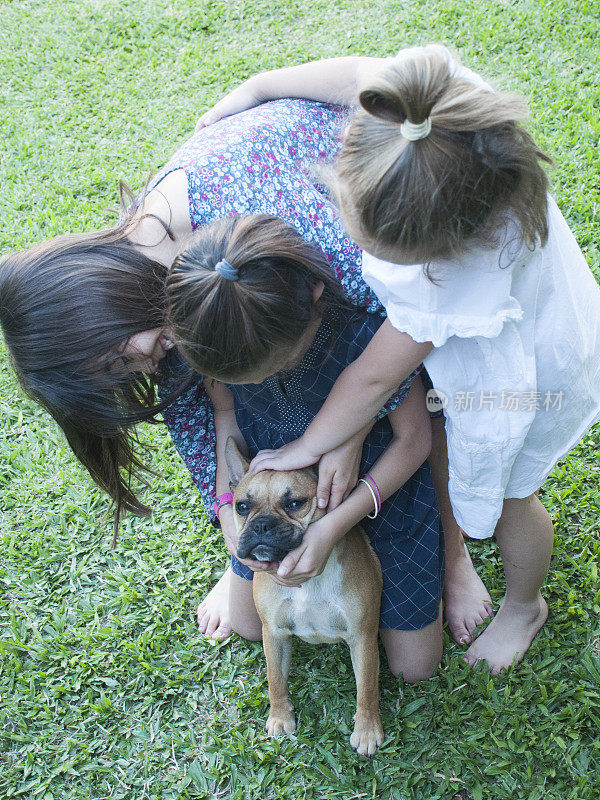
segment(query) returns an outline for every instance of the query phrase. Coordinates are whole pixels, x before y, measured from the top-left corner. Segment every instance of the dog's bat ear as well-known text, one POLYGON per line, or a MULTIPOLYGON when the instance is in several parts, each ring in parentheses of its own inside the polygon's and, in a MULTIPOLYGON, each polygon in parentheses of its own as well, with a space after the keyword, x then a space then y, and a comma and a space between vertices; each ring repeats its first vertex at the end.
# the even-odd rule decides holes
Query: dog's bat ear
POLYGON ((239 483, 248 470, 249 466, 249 462, 240 452, 234 439, 230 436, 227 440, 226 444, 225 453, 226 462, 229 470, 230 487, 233 488, 239 483))
POLYGON ((318 465, 312 465, 304 469, 318 482, 318 465))

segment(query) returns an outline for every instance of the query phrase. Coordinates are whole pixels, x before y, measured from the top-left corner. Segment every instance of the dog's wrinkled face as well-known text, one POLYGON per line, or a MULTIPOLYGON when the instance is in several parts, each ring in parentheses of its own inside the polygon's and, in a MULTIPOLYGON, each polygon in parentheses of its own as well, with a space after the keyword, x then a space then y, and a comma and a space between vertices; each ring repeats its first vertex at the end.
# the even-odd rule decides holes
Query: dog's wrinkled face
POLYGON ((290 472, 263 471, 253 476, 247 473, 248 463, 240 454, 233 440, 229 438, 226 449, 226 456, 234 498, 234 517, 239 535, 237 557, 265 561, 281 561, 285 555, 299 545, 309 524, 322 516, 324 512, 318 509, 316 497, 317 481, 315 473, 311 468, 290 472))

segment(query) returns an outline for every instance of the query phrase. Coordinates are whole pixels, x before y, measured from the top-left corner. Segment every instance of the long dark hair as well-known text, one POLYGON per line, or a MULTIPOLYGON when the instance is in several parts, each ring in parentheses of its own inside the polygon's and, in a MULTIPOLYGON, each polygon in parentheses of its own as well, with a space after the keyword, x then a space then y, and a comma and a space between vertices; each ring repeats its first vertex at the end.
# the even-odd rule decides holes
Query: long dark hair
POLYGON ((336 190, 347 230, 366 249, 373 249, 374 243, 392 253, 395 248, 423 261, 455 255, 472 242, 493 247, 502 244, 507 223, 517 222, 521 242, 531 248, 547 240, 547 177, 540 162, 552 163, 518 122, 526 117, 527 108, 520 97, 491 91, 454 74, 451 52, 440 46, 430 46, 410 56, 394 59, 359 94, 361 108, 350 122, 338 163, 336 190), (422 123, 429 119, 432 127, 428 137, 410 142, 399 133, 402 122, 422 123))
POLYGON ((227 216, 201 227, 194 235, 189 246, 175 258, 167 283, 169 307, 169 325, 174 334, 179 349, 187 360, 198 372, 227 382, 263 366, 273 354, 295 346, 316 316, 327 317, 337 307, 349 307, 324 255, 318 247, 304 240, 296 230, 274 215, 227 216), (233 270, 233 280, 224 276, 214 268, 224 260, 233 270), (313 298, 313 290, 321 281, 325 287, 316 304, 313 298))
POLYGON ((128 239, 128 221, 118 226, 101 232, 65 235, 3 258, 0 264, 0 321, 13 367, 25 392, 45 408, 60 425, 73 451, 95 481, 116 502, 115 531, 123 509, 143 516, 150 511, 137 497, 131 485, 133 474, 146 469, 139 456, 134 423, 152 419, 173 397, 158 403, 155 377, 118 369, 118 350, 132 335, 165 325, 166 309, 165 282, 168 268, 139 252, 128 239))

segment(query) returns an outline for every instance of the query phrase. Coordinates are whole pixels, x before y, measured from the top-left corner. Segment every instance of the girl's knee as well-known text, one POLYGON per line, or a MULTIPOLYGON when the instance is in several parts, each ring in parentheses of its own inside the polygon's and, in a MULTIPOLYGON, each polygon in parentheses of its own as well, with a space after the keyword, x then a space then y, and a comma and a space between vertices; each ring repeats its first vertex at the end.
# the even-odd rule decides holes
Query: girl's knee
POLYGON ((401 669, 394 677, 400 677, 401 674, 405 683, 412 684, 426 680, 432 677, 435 673, 442 659, 438 659, 434 664, 410 665, 405 669, 401 669))
POLYGON ((232 617, 231 624, 233 631, 243 638, 249 641, 262 641, 262 625, 253 620, 243 619, 239 619, 237 620, 232 617))
POLYGON ((440 608, 438 619, 419 630, 407 631, 388 629, 379 630, 386 653, 390 670, 395 677, 403 676, 404 681, 411 684, 430 678, 435 672, 441 662, 443 645, 440 608))
POLYGON ((230 597, 230 615, 231 627, 238 635, 247 640, 252 641, 260 641, 262 638, 262 624, 253 602, 239 602, 239 598, 230 597))
POLYGON ((419 658, 412 657, 391 659, 388 657, 389 668, 396 679, 402 675, 404 682, 410 684, 417 683, 432 677, 439 666, 441 662, 441 645, 440 643, 439 653, 425 654, 419 658))
POLYGON ((229 610, 231 627, 241 637, 250 641, 260 641, 262 637, 262 624, 254 603, 252 592, 252 582, 244 579, 234 573, 231 578, 229 597, 229 610))

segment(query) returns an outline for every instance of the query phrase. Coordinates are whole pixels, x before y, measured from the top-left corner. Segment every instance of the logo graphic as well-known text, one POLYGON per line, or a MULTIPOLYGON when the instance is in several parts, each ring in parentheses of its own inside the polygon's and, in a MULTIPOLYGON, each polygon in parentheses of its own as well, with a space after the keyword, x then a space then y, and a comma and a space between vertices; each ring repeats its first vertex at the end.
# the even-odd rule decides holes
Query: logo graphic
POLYGON ((438 390, 431 388, 433 389, 428 390, 426 396, 426 406, 429 413, 433 413, 441 411, 447 407, 449 403, 449 399, 447 395, 439 389, 438 390))

